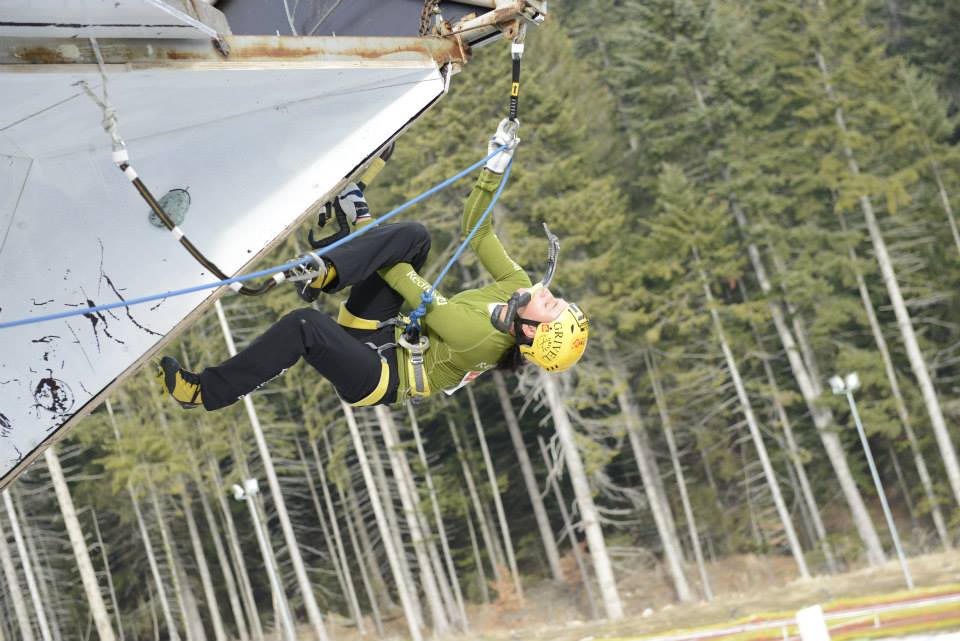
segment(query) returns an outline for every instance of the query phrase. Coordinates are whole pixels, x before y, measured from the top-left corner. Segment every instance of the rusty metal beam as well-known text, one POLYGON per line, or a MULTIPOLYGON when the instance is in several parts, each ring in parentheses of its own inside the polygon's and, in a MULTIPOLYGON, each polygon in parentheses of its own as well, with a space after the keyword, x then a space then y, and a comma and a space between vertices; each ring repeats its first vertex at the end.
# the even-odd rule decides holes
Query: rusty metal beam
MULTIPOLYGON (((106 64, 126 66, 131 69, 188 67, 195 68, 207 66, 248 68, 304 65, 315 68, 320 66, 355 67, 443 65, 449 63, 460 65, 469 61, 468 49, 455 38, 387 37, 299 37, 277 36, 227 36, 223 38, 229 46, 229 56, 222 55, 210 40, 189 40, 99 39, 98 43, 106 64)), ((0 71, 23 70, 33 72, 51 70, 50 66, 97 64, 94 52, 89 40, 46 38, 0 38, 0 71), (11 69, 22 66, 26 69, 11 69)))

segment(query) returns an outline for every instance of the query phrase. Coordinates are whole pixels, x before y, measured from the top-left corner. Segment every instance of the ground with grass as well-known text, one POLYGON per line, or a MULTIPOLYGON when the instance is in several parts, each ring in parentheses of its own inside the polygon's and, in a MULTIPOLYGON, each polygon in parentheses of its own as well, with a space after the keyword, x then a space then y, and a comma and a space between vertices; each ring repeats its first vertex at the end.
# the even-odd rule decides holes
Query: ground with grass
MULTIPOLYGON (((466 637, 477 641, 507 639, 577 641, 587 638, 628 638, 741 620, 765 614, 790 613, 810 605, 837 602, 860 606, 893 598, 909 598, 899 564, 895 560, 876 568, 861 568, 833 576, 820 576, 807 580, 798 579, 793 562, 788 558, 766 558, 749 555, 729 558, 709 566, 708 571, 716 597, 711 603, 675 604, 667 578, 659 567, 630 575, 619 584, 626 617, 617 623, 589 621, 589 606, 580 586, 545 583, 528 587, 523 599, 469 608, 474 632, 466 637)), ((960 591, 960 552, 923 555, 911 558, 909 565, 918 593, 949 591, 960 591)), ((960 615, 960 606, 954 606, 954 614, 960 615)))

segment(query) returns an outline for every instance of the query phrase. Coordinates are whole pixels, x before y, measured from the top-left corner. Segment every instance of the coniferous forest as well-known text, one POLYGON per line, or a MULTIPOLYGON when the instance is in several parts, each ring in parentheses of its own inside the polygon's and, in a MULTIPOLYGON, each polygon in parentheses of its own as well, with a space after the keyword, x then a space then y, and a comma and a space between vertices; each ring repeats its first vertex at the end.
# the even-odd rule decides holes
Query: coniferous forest
MULTIPOLYGON (((579 303, 592 321, 585 360, 567 374, 546 376, 536 368, 487 373, 464 389, 414 405, 352 409, 304 362, 220 412, 184 411, 161 394, 149 366, 125 384, 5 492, 0 517, 0 639, 162 639, 259 641, 282 632, 287 611, 302 638, 323 641, 352 634, 420 639, 464 631, 481 603, 509 610, 545 581, 564 586, 576 618, 628 618, 644 607, 621 588, 633 572, 655 569, 669 600, 679 605, 712 598, 710 571, 722 559, 751 554, 801 579, 879 565, 896 558, 847 400, 830 392, 829 377, 857 372, 856 402, 908 556, 960 546, 960 277, 960 121, 960 4, 946 0, 585 0, 552 3, 549 23, 527 35, 519 146, 509 184, 494 211, 496 230, 513 256, 537 278, 547 257, 543 220, 562 241, 555 291, 579 303), (258 479, 259 495, 236 501, 231 486, 258 479)), ((479 159, 507 106, 510 84, 509 46, 499 43, 477 51, 446 97, 399 139, 391 161, 366 193, 373 214, 391 209, 479 159)), ((291 289, 253 300, 228 293, 165 350, 194 370, 222 361, 284 314, 304 304, 291 289)), ((431 229, 433 250, 423 275, 433 279, 459 241, 459 219, 471 177, 404 214, 431 229)), ((445 294, 484 284, 486 275, 468 251, 443 283, 445 294)), ((291 236, 264 267, 303 253, 307 228, 291 236)), ((323 296, 315 305, 335 316, 342 295, 323 296)))

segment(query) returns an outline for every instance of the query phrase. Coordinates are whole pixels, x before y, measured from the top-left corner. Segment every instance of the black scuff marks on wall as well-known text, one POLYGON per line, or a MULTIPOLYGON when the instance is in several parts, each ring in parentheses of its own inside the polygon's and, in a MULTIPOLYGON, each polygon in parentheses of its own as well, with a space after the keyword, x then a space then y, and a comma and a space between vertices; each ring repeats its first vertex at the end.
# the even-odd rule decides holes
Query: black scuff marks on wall
MULTIPOLYGON (((99 311, 91 311, 83 314, 83 317, 90 321, 96 342, 98 354, 101 350, 100 337, 99 332, 102 331, 106 337, 120 344, 125 344, 124 341, 115 337, 110 333, 106 316, 99 311)), ((89 298, 85 301, 88 308, 94 308, 98 305, 89 298)), ((79 304, 68 304, 68 306, 75 307, 82 306, 79 304)), ((112 314, 111 315, 114 319, 118 318, 112 314)), ((78 339, 77 343, 80 344, 78 339)))
POLYGON ((43 306, 51 303, 55 301, 55 299, 50 299, 45 301, 39 302, 34 298, 31 298, 31 301, 34 306, 43 306))
POLYGON ((60 417, 68 415, 72 409, 75 401, 73 392, 65 382, 52 376, 52 370, 47 369, 48 376, 41 379, 34 388, 33 395, 35 401, 34 408, 38 410, 42 410, 60 417))
MULTIPOLYGON (((129 306, 124 308, 127 318, 138 328, 149 334, 157 336, 162 336, 162 334, 146 327, 136 320, 132 314, 129 306)), ((101 271, 101 279, 106 281, 109 286, 120 301, 127 301, 120 293, 120 292, 108 275, 101 271)))
POLYGON ((12 432, 12 424, 10 420, 7 416, 0 412, 0 438, 8 438, 12 432))
POLYGON ((10 445, 14 450, 16 454, 16 458, 9 459, 8 466, 11 467, 18 465, 23 459, 23 455, 21 451, 11 441, 10 445))
POLYGON ((34 339, 30 342, 35 343, 50 343, 54 339, 58 339, 61 337, 57 335, 47 335, 36 339, 34 339))

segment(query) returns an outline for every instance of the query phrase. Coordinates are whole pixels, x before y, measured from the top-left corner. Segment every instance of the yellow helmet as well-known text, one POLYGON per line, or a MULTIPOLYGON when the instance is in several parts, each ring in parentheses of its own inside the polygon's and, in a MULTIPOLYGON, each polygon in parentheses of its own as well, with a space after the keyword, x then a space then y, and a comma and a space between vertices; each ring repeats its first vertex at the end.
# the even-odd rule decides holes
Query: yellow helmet
POLYGON ((554 321, 540 323, 529 345, 520 344, 519 349, 523 357, 550 372, 559 372, 567 369, 576 363, 582 356, 585 350, 589 333, 589 321, 577 305, 570 302, 554 321))

